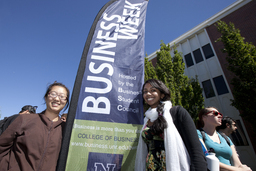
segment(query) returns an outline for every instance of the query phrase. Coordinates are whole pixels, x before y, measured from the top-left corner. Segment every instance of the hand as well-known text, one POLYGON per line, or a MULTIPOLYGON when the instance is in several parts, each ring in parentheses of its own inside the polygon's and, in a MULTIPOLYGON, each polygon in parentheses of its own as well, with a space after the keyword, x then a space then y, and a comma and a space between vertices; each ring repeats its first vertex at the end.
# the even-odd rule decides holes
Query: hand
POLYGON ((243 164, 238 167, 239 168, 243 170, 241 171, 252 171, 251 168, 246 165, 243 165, 243 164))

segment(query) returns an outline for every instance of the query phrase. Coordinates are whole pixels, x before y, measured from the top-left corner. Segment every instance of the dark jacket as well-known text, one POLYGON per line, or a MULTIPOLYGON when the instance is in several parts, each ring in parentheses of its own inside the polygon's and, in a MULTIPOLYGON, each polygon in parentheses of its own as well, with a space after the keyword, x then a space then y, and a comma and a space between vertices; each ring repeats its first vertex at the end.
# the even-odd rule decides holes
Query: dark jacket
POLYGON ((19 115, 20 114, 16 114, 8 117, 5 117, 4 119, 0 121, 1 122, 0 127, 0 136, 8 127, 19 115))
POLYGON ((189 153, 191 162, 190 171, 207 171, 207 164, 206 159, 202 150, 202 148, 197 134, 195 125, 189 113, 183 108, 179 106, 175 106, 170 109, 170 112, 172 116, 173 121, 178 131, 181 136, 186 147, 189 153))
POLYGON ((3 133, 0 137, 0 171, 35 171, 33 170, 42 171, 55 171, 57 163, 59 152, 61 147, 62 135, 62 123, 63 123, 60 119, 56 122, 53 122, 47 118, 44 114, 32 115, 19 115, 12 123, 3 133))

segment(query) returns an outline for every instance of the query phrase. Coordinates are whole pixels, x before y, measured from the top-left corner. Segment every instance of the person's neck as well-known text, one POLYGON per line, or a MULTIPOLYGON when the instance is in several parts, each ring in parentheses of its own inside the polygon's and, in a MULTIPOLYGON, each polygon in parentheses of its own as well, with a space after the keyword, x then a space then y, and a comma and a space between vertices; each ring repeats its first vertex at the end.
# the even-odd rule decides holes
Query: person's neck
POLYGON ((51 121, 55 122, 59 120, 59 114, 57 113, 51 112, 47 110, 46 110, 44 114, 45 114, 45 116, 49 118, 51 121))
POLYGON ((212 135, 216 133, 216 127, 214 126, 204 126, 203 129, 208 135, 212 135))

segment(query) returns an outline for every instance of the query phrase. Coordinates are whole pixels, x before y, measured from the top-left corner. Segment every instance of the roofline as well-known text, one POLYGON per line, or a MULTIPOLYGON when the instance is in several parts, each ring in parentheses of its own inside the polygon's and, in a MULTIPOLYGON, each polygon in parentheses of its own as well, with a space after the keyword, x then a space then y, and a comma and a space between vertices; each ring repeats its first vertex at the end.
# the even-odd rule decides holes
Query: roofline
MULTIPOLYGON (((253 0, 237 0, 237 1, 233 3, 216 14, 211 17, 200 24, 196 26, 187 32, 183 34, 179 37, 170 42, 170 46, 173 46, 174 44, 178 44, 185 39, 186 39, 190 36, 196 34, 194 33, 200 32, 206 28, 207 27, 211 25, 222 18, 223 18, 236 10, 240 8, 248 3, 252 1, 253 0)), ((156 54, 159 50, 156 51, 147 56, 148 59, 151 60, 156 57, 156 54)))

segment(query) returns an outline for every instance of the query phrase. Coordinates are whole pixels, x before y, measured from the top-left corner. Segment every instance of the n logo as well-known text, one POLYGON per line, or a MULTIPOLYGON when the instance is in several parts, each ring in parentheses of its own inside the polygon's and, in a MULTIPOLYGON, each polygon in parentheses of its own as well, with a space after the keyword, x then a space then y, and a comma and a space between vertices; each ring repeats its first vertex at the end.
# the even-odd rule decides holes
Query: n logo
POLYGON ((116 166, 116 164, 108 164, 106 165, 108 166, 104 167, 103 163, 96 163, 94 164, 95 170, 96 171, 116 171, 114 170, 116 166))
POLYGON ((120 171, 121 169, 122 164, 123 156, 122 154, 116 154, 100 153, 90 152, 88 158, 87 171, 120 171))

